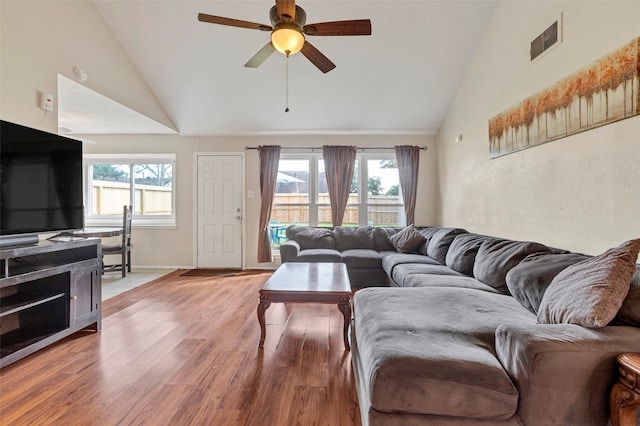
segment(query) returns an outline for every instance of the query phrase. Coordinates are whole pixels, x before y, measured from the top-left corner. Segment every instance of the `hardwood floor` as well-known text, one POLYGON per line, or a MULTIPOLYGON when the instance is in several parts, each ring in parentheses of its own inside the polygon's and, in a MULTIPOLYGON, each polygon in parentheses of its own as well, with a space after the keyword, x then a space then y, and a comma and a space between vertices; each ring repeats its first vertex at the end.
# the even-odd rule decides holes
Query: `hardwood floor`
POLYGON ((263 351, 258 349, 260 330, 256 314, 259 288, 271 273, 232 277, 182 277, 179 271, 107 300, 103 305, 103 329, 100 333, 82 332, 0 370, 0 423, 9 425, 61 424, 124 425, 360 425, 360 418, 349 352, 345 351, 342 339, 342 315, 336 306, 309 304, 273 304, 266 313, 267 332, 263 351))

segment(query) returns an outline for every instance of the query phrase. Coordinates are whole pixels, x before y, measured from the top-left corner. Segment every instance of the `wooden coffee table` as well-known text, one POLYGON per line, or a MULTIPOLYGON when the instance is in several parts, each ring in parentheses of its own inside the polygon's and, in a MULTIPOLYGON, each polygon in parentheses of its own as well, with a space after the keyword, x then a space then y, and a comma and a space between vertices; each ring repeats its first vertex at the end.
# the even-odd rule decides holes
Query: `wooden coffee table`
POLYGON ((346 351, 350 349, 348 338, 348 329, 351 318, 351 288, 345 263, 291 263, 287 262, 281 265, 262 287, 259 291, 259 302, 257 313, 261 331, 261 336, 258 348, 263 348, 266 333, 265 320, 265 312, 271 303, 314 303, 337 304, 344 317, 343 338, 346 351))

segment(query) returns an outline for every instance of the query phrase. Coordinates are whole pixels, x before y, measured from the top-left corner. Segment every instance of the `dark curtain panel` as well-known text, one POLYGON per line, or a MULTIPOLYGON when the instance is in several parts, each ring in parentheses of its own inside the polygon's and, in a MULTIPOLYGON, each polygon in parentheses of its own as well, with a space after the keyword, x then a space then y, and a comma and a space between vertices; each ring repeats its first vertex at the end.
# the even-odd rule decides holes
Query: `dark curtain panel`
POLYGON ((399 172, 399 178, 403 196, 407 225, 415 224, 415 212, 419 164, 420 147, 416 146, 395 146, 396 155, 399 172))
POLYGON ((258 249, 258 262, 272 262, 273 258, 271 248, 269 234, 269 223, 276 184, 281 147, 279 146, 258 146, 260 166, 260 178, 261 206, 259 222, 258 249))
POLYGON ((341 226, 348 201, 350 188, 354 172, 356 153, 356 148, 352 146, 331 146, 325 145, 323 148, 323 155, 325 166, 326 177, 331 207, 332 219, 333 226, 341 226))

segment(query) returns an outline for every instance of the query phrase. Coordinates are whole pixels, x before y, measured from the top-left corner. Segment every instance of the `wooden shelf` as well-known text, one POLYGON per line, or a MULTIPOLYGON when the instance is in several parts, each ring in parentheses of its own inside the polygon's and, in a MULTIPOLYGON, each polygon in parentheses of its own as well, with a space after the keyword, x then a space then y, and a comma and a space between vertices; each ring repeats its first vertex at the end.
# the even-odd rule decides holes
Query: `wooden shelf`
POLYGON ((0 317, 6 316, 12 314, 52 301, 65 296, 65 293, 59 293, 52 296, 44 298, 34 295, 27 295, 19 294, 2 299, 2 306, 0 306, 0 317))

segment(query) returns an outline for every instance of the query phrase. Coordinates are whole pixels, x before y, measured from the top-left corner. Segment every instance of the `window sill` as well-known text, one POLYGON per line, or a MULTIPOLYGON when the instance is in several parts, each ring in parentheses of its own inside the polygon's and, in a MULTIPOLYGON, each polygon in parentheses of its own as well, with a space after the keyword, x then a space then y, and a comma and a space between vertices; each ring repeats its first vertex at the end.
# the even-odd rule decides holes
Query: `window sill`
MULTIPOLYGON (((138 218, 134 217, 132 221, 132 228, 147 228, 170 229, 177 229, 175 218, 167 218, 138 218)), ((85 218, 85 227, 122 227, 122 217, 105 217, 103 218, 85 218)))

